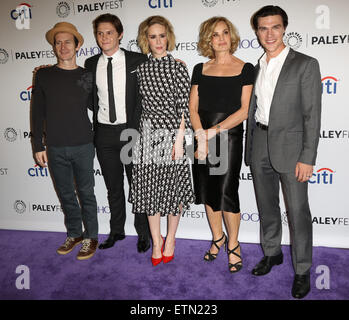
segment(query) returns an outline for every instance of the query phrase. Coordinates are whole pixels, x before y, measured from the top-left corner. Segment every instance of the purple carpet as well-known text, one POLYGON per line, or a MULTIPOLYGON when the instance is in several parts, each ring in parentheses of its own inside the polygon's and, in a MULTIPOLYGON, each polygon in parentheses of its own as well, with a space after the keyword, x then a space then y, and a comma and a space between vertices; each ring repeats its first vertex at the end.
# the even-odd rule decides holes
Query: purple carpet
MULTIPOLYGON (((222 250, 215 261, 211 263, 203 262, 203 255, 210 245, 209 241, 177 239, 176 244, 175 259, 168 264, 153 267, 150 260, 151 250, 140 255, 136 249, 137 236, 128 236, 122 241, 118 241, 113 248, 97 251, 94 257, 85 261, 77 261, 78 246, 67 256, 60 256, 55 251, 65 240, 65 233, 0 230, 0 245, 1 249, 0 268, 0 299, 53 300, 74 299, 161 300, 287 300, 292 299, 291 290, 294 275, 291 262, 289 246, 283 246, 284 264, 275 267, 268 275, 261 277, 251 276, 251 270, 262 257, 262 250, 258 244, 242 244, 243 268, 239 273, 229 274, 226 253, 222 250), (16 267, 22 265, 27 266, 29 289, 17 289, 16 284, 25 273, 16 267)), ((313 264, 311 276, 311 291, 304 300, 349 300, 349 272, 347 267, 349 260, 349 249, 314 247, 313 254, 313 264)), ((103 241, 108 236, 100 234, 99 241, 103 241)))

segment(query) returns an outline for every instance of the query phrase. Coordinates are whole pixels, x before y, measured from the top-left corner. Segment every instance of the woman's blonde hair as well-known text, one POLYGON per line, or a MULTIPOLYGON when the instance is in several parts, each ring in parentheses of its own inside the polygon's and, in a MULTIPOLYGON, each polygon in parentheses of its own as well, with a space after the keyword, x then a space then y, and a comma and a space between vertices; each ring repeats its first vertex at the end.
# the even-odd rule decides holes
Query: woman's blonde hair
POLYGON ((166 31, 167 39, 167 50, 170 51, 174 50, 175 46, 175 37, 172 24, 165 18, 162 16, 155 15, 157 16, 150 16, 139 25, 137 41, 138 45, 143 53, 146 54, 150 53, 150 49, 148 43, 147 34, 149 27, 150 27, 155 24, 159 24, 165 27, 166 31))
POLYGON ((200 26, 199 36, 198 49, 199 53, 203 56, 207 57, 211 59, 215 57, 214 51, 211 45, 212 36, 216 26, 219 22, 223 22, 227 25, 230 35, 231 41, 231 45, 230 52, 233 53, 235 52, 239 44, 240 38, 237 30, 233 24, 225 17, 215 16, 203 22, 200 26))

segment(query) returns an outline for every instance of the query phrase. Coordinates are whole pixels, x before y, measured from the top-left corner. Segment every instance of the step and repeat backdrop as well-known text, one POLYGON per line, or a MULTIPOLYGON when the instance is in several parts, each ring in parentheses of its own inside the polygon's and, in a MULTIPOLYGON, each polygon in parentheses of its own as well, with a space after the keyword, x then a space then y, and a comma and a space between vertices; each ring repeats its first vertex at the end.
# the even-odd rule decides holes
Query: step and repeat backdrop
MULTIPOLYGON (((176 46, 172 54, 186 62, 190 75, 196 63, 207 61, 197 53, 198 30, 201 22, 214 15, 227 16, 238 29, 241 40, 236 55, 242 60, 256 64, 263 52, 250 25, 250 18, 255 11, 264 5, 273 4, 281 6, 289 15, 289 24, 284 37, 285 43, 294 49, 317 58, 321 68, 323 91, 322 123, 318 157, 313 176, 309 182, 309 192, 314 231, 314 246, 321 246, 349 248, 349 210, 348 175, 349 109, 345 94, 349 92, 349 70, 348 66, 349 48, 349 25, 348 20, 349 4, 347 0, 268 1, 258 0, 67 0, 31 0, 22 4, 19 0, 2 0, 0 6, 0 70, 1 106, 0 129, 0 180, 1 186, 0 229, 55 231, 65 231, 63 213, 47 169, 42 169, 35 164, 30 143, 30 111, 33 71, 36 66, 57 63, 52 48, 45 39, 45 33, 57 22, 66 21, 75 24, 85 39, 84 45, 77 53, 78 64, 83 66, 85 59, 100 52, 93 35, 92 22, 99 14, 110 13, 117 15, 123 23, 125 32, 120 47, 139 52, 136 41, 138 24, 150 15, 163 15, 172 22, 176 36, 176 46)), ((242 165, 240 180, 241 219, 240 242, 259 243, 259 216, 255 199, 250 169, 242 165)), ((189 211, 184 211, 178 231, 178 237, 196 239, 212 239, 203 205, 192 205, 189 211)), ((94 169, 100 234, 108 234, 110 214, 105 187, 98 160, 95 158, 94 169)), ((283 244, 290 244, 290 239, 286 209, 282 200, 281 205, 281 218, 283 226, 283 244)), ((126 230, 127 235, 135 235, 134 218, 128 203, 126 230)), ((165 234, 167 219, 162 218, 162 226, 165 234)), ((128 190, 127 181, 124 188, 128 190)))

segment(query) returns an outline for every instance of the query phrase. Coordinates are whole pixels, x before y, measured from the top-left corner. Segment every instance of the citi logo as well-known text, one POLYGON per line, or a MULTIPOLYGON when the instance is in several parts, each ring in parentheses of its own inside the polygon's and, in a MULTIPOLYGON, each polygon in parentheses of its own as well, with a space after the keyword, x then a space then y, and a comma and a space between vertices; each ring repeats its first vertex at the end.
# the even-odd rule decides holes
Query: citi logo
POLYGON ((29 168, 28 171, 28 175, 32 177, 48 177, 48 168, 46 167, 40 167, 40 166, 36 164, 33 168, 29 168))
POLYGON ((31 5, 27 3, 21 3, 14 9, 10 12, 10 15, 13 20, 15 20, 15 24, 17 29, 20 30, 26 29, 30 29, 30 21, 32 18, 31 5))
POLYGON ((20 99, 23 101, 29 101, 31 100, 32 90, 33 86, 29 86, 28 88, 20 93, 20 99))
POLYGON ((313 172, 312 177, 308 182, 312 184, 333 184, 333 176, 335 172, 331 169, 327 168, 321 168, 314 173, 313 172))
POLYGON ((337 85, 338 79, 332 76, 328 76, 323 78, 322 79, 322 93, 331 94, 336 94, 337 92, 337 85))
POLYGON ((162 8, 172 8, 173 4, 173 1, 171 0, 149 0, 148 3, 149 7, 153 9, 162 8))

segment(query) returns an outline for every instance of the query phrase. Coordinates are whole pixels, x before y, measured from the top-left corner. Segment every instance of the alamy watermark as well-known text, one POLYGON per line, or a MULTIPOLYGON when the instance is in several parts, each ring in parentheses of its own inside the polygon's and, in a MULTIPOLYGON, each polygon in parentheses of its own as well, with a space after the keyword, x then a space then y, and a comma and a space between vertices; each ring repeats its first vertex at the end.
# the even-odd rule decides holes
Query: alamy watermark
POLYGON ((177 130, 170 130, 162 128, 153 129, 149 121, 143 128, 142 135, 135 129, 126 129, 122 131, 120 139, 127 142, 122 149, 120 155, 121 160, 125 165, 132 163, 135 165, 148 165, 152 164, 161 165, 169 165, 186 164, 189 159, 191 163, 206 164, 209 166, 209 171, 210 175, 222 175, 226 173, 228 168, 228 130, 223 130, 217 135, 212 135, 213 137, 208 140, 207 147, 207 156, 202 159, 193 159, 196 157, 195 152, 197 147, 193 140, 193 130, 187 129, 182 133, 177 130), (175 159, 173 157, 174 148, 176 139, 179 135, 183 135, 183 147, 184 149, 183 156, 175 159))
MULTIPOLYGON (((316 277, 315 285, 318 290, 321 290, 326 289, 326 290, 330 289, 330 269, 328 266, 324 265, 318 265, 316 268, 316 274, 320 274, 316 277)), ((30 270, 28 266, 24 265, 18 265, 16 268, 15 273, 20 275, 16 278, 15 285, 18 290, 24 290, 22 289, 29 290, 30 288, 30 270)))
POLYGON ((22 290, 24 289, 29 290, 30 288, 30 271, 28 266, 24 265, 20 265, 16 267, 15 273, 20 275, 16 278, 15 285, 18 290, 22 290))
POLYGON ((315 284, 317 289, 321 290, 326 289, 330 289, 330 270, 328 266, 324 265, 318 265, 316 268, 316 274, 321 274, 316 278, 316 282, 315 284))

